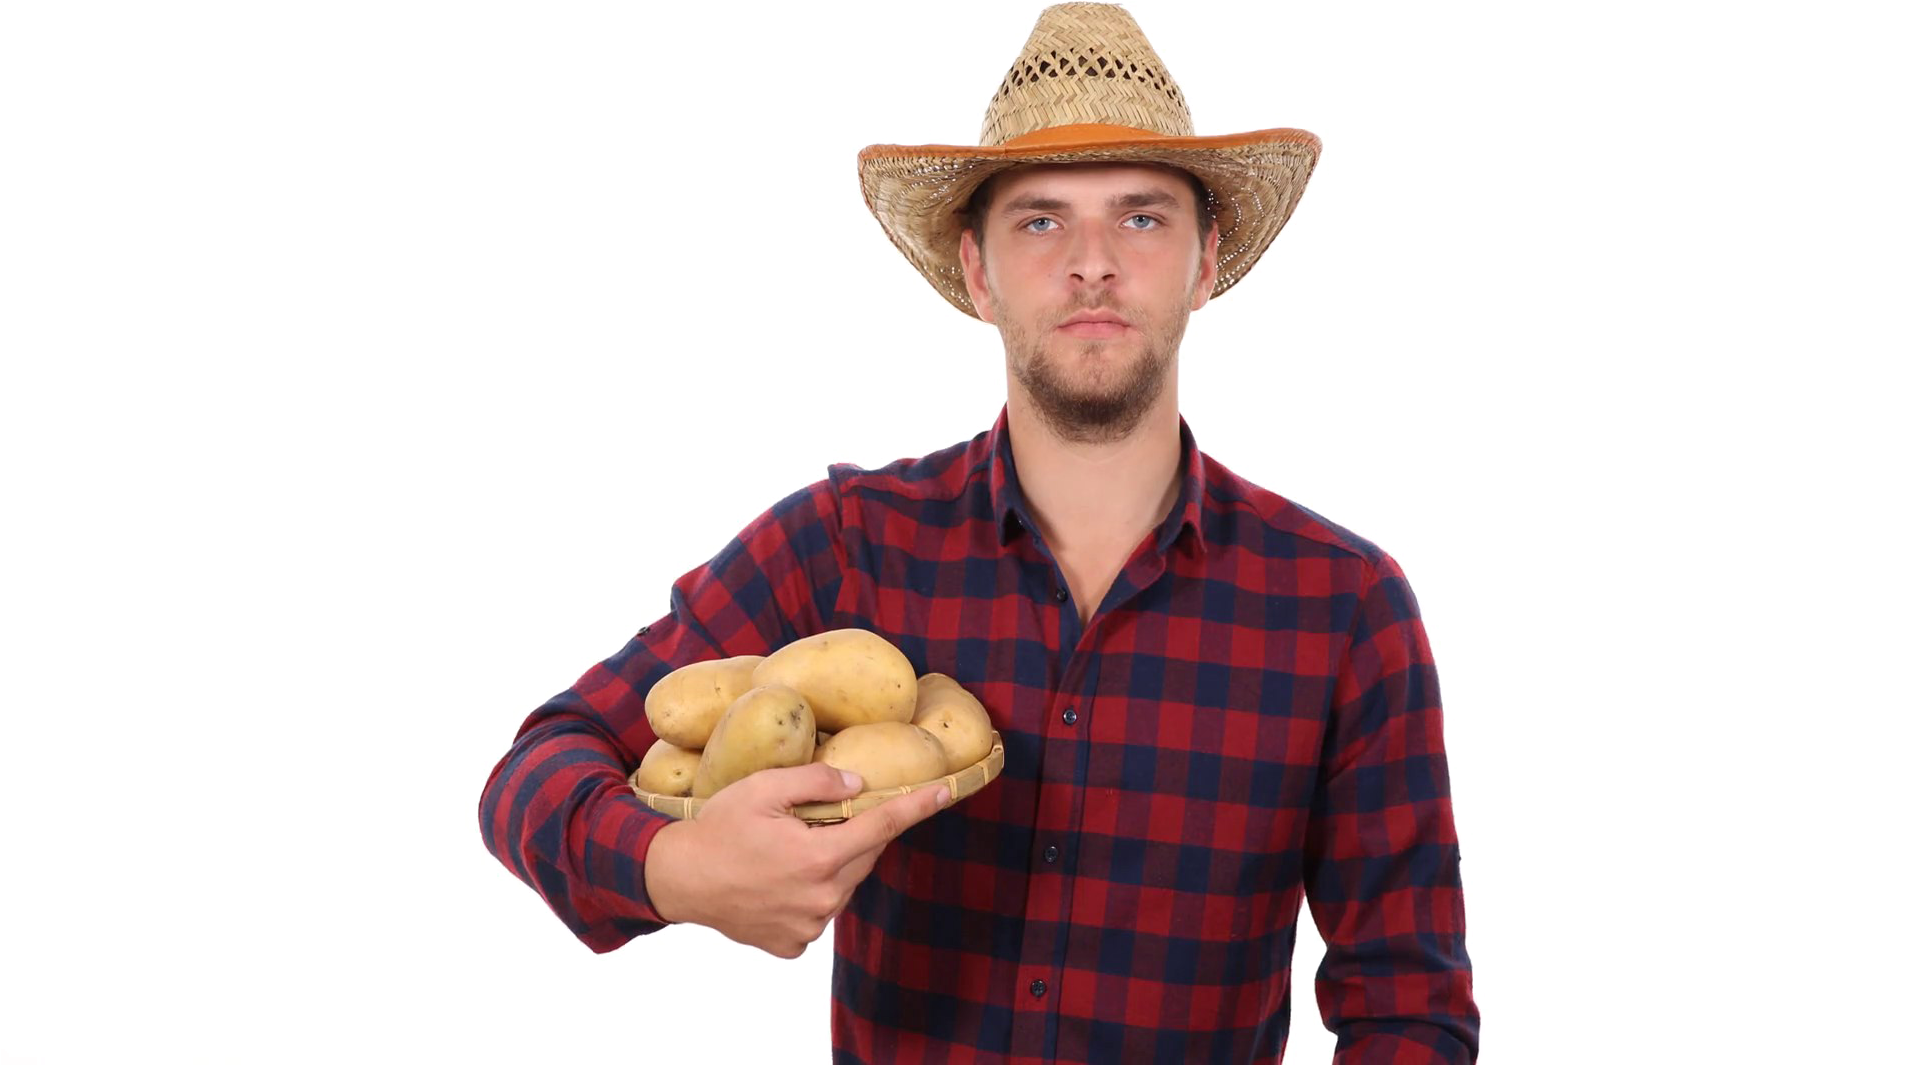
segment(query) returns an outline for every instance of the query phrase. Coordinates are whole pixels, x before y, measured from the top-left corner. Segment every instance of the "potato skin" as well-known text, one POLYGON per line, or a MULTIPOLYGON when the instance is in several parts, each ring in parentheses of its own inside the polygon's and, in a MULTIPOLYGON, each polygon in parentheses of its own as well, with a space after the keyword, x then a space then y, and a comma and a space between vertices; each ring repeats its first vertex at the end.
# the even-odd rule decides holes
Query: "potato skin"
POLYGON ((807 699, 799 691, 783 686, 773 685, 751 688, 731 704, 716 725, 696 767, 691 794, 696 798, 706 798, 732 783, 762 769, 808 764, 815 751, 816 729, 814 713, 807 699))
POLYGON ((930 673, 919 678, 917 703, 912 723, 928 731, 942 746, 946 755, 946 773, 954 773, 985 758, 992 748, 993 730, 990 718, 981 702, 950 677, 939 673, 930 673))
POLYGON ((745 655, 693 663, 679 668, 657 681, 645 697, 644 710, 655 736, 683 749, 698 750, 706 746, 719 719, 731 704, 754 685, 751 678, 764 656, 745 655))
POLYGON ((887 639, 866 629, 848 628, 831 630, 796 640, 770 654, 753 672, 754 684, 785 684, 803 693, 813 707, 820 731, 838 732, 850 726, 881 721, 910 722, 917 697, 917 678, 910 660, 887 639))
POLYGON ((679 748, 663 739, 655 742, 643 756, 635 775, 634 784, 642 790, 665 795, 682 796, 690 795, 702 751, 679 748))
POLYGON ((945 752, 938 739, 924 729, 910 723, 887 721, 851 726, 837 732, 814 752, 813 761, 826 763, 862 776, 863 790, 870 791, 923 783, 945 776, 945 752))

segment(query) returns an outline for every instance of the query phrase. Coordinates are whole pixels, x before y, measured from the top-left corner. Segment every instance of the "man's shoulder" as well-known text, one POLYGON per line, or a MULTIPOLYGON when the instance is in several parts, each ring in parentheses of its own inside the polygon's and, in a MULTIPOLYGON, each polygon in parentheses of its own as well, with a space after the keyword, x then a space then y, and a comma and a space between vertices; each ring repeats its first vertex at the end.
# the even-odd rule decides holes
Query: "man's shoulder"
POLYGON ((872 469, 846 461, 829 464, 827 474, 777 501, 761 519, 793 530, 823 522, 831 529, 853 524, 871 524, 877 514, 903 515, 914 521, 952 524, 986 512, 991 452, 991 430, 922 456, 901 458, 872 469))
POLYGON ((918 457, 903 457, 871 469, 851 463, 835 463, 829 466, 828 486, 840 496, 880 496, 919 501, 954 500, 973 488, 984 488, 988 485, 989 465, 992 458, 990 430, 918 457))
POLYGON ((1338 553, 1352 556, 1372 566, 1379 563, 1387 554, 1373 541, 1295 501, 1239 475, 1210 455, 1202 454, 1205 467, 1206 510, 1213 520, 1215 534, 1224 540, 1244 542, 1258 533, 1264 554, 1292 556, 1305 549, 1317 554, 1338 553))

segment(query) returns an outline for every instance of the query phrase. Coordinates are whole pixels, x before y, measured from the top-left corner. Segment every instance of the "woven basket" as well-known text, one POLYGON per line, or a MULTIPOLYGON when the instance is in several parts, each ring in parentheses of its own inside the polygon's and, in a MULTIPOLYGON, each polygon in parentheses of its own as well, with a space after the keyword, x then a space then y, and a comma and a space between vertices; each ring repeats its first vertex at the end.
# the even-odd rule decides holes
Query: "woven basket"
MULTIPOLYGON (((1001 773, 1004 765, 1004 747, 997 730, 993 735, 991 749, 983 759, 954 773, 917 784, 862 792, 854 797, 836 802, 809 803, 793 807, 792 814, 814 825, 843 821, 895 797, 928 788, 944 785, 949 789, 951 803, 978 792, 1001 773)), ((672 796, 643 790, 636 786, 631 773, 628 782, 638 797, 652 809, 678 819, 688 819, 696 816, 705 800, 686 796, 672 796)))

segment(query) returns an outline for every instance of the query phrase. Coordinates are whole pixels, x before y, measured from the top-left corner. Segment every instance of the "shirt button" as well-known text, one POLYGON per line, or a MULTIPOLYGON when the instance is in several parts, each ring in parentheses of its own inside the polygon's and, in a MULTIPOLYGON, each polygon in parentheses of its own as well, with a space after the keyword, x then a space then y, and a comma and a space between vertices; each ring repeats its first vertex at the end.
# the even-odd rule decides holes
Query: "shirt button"
POLYGON ((642 625, 636 634, 643 637, 649 633, 651 626, 649 625, 642 625))
POLYGON ((1066 602, 1069 597, 1069 591, 1065 588, 1057 588, 1054 593, 1054 597, 1057 602, 1066 602))
POLYGON ((1076 710, 1071 706, 1064 710, 1062 717, 1064 723, 1071 726, 1077 721, 1078 717, 1076 710))
POLYGON ((1045 862, 1050 864, 1057 861, 1059 854, 1058 847, 1051 845, 1045 848, 1043 856, 1045 862))
POLYGON ((1046 992, 1046 984, 1044 980, 1036 979, 1030 985, 1029 991, 1034 997, 1039 998, 1044 996, 1046 992))

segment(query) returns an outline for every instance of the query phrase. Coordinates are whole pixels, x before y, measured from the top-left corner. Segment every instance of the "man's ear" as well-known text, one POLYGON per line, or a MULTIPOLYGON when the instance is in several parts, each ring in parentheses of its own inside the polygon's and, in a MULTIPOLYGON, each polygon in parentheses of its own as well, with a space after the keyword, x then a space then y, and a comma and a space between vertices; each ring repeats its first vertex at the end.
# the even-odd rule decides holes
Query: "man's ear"
POLYGON ((963 231, 960 247, 960 253, 965 284, 976 312, 980 319, 989 323, 994 323, 992 304, 986 282, 984 260, 972 228, 963 231))
POLYGON ((1195 304, 1186 310, 1198 311, 1205 307, 1209 297, 1214 291, 1214 281, 1220 277, 1220 219, 1215 219, 1206 232, 1206 242, 1201 253, 1201 269, 1195 272, 1195 304))

